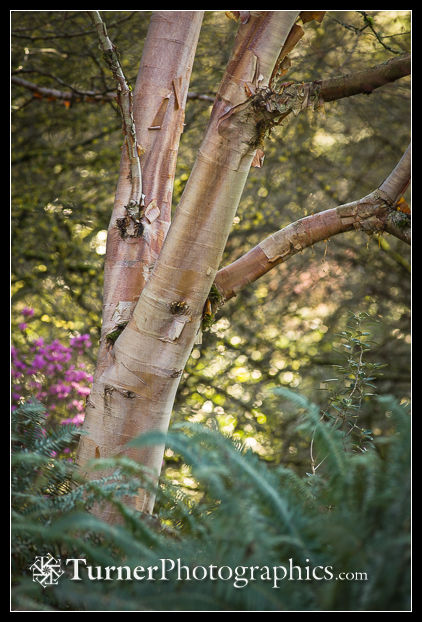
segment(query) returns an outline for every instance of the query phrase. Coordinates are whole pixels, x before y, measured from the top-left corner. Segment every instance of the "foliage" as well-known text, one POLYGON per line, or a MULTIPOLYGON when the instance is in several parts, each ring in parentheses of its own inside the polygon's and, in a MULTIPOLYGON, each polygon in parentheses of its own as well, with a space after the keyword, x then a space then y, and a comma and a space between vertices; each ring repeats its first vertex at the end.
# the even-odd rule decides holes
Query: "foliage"
POLYGON ((379 369, 386 366, 380 363, 365 361, 366 354, 372 350, 371 332, 364 330, 363 322, 368 321, 376 321, 366 313, 357 313, 349 312, 349 321, 344 331, 339 335, 344 339, 342 344, 346 351, 346 360, 344 364, 334 364, 334 368, 340 378, 325 379, 325 383, 330 383, 328 406, 323 412, 324 419, 329 420, 334 427, 341 426, 345 431, 345 437, 355 450, 364 451, 367 446, 372 444, 372 432, 361 427, 359 419, 364 403, 373 396, 376 389, 374 382, 379 374, 379 369), (338 390, 335 385, 339 385, 338 390))
MULTIPOLYGON (((61 428, 56 438, 43 434, 40 407, 24 405, 14 413, 13 492, 13 606, 18 610, 98 611, 211 610, 241 611, 402 610, 409 609, 409 468, 410 432, 408 411, 390 396, 378 399, 394 423, 394 435, 375 441, 375 446, 362 453, 344 452, 342 433, 320 419, 320 409, 302 396, 286 389, 284 394, 304 411, 299 427, 309 440, 315 425, 319 424, 318 449, 328 457, 316 475, 302 477, 282 466, 271 468, 255 454, 215 429, 196 424, 176 424, 170 431, 165 442, 182 458, 197 484, 197 501, 164 479, 159 490, 159 516, 144 517, 122 503, 122 494, 132 495, 143 478, 137 465, 128 460, 100 462, 101 469, 114 467, 113 474, 101 481, 69 485, 69 466, 50 456, 50 449, 67 440, 76 430, 61 428), (174 560, 188 568, 181 571, 179 581, 170 561, 166 561, 169 581, 153 580, 89 580, 86 569, 81 569, 81 581, 71 581, 68 572, 57 585, 44 588, 31 580, 28 568, 35 556, 49 553, 60 558, 85 558, 89 566, 126 566, 130 568, 160 565, 161 560, 174 560), (121 524, 109 526, 85 511, 94 502, 112 502, 121 514, 121 524), (282 565, 293 579, 274 580, 273 567, 278 567, 279 578, 283 576, 282 565), (201 580, 203 570, 196 571, 199 580, 193 579, 194 567, 205 567, 208 578, 201 580), (340 571, 348 573, 349 580, 334 580, 340 571), (314 579, 312 573, 323 575, 323 580, 314 579), (250 567, 257 567, 252 581, 250 567), (211 580, 211 564, 216 580, 211 580)), ((162 441, 162 434, 152 433, 135 441, 138 446, 162 441)))

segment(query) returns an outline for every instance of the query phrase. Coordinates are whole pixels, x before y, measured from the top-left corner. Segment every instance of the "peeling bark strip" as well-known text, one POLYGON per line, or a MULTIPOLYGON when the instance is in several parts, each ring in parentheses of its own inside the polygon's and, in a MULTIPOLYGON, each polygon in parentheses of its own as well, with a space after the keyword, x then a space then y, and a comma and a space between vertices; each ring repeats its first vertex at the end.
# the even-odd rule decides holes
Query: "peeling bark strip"
POLYGON ((171 94, 169 93, 164 97, 156 114, 151 124, 148 129, 153 130, 161 129, 162 124, 164 120, 165 114, 167 110, 168 105, 171 94))
POLYGON ((410 244, 410 218, 396 210, 396 203, 408 185, 410 178, 411 151, 410 145, 395 168, 378 189, 362 199, 311 215, 295 222, 268 237, 247 253, 231 264, 219 270, 214 281, 214 285, 224 300, 230 299, 246 286, 265 274, 270 270, 305 248, 338 234, 355 229, 369 233, 385 231, 410 244))
POLYGON ((269 83, 270 87, 276 89, 277 81, 287 72, 291 65, 288 55, 294 48, 305 33, 303 29, 299 24, 295 23, 291 30, 281 51, 274 68, 269 83))
POLYGON ((303 23, 306 23, 313 20, 318 21, 316 22, 321 23, 323 19, 326 12, 327 11, 303 11, 300 13, 300 17, 303 23))

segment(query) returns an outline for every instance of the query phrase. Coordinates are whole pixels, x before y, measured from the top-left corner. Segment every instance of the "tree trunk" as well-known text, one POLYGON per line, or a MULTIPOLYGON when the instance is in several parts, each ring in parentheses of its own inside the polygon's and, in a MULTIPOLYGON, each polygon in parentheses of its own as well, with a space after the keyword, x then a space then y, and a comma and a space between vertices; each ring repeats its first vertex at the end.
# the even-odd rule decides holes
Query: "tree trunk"
MULTIPOLYGON (((120 240, 113 223, 118 213, 123 214, 127 193, 123 161, 114 214, 112 219, 107 255, 114 267, 106 269, 106 278, 115 285, 114 294, 110 285, 106 288, 102 352, 105 353, 104 335, 112 323, 109 319, 120 301, 134 301, 139 297, 128 324, 99 365, 88 405, 84 429, 87 435, 82 437, 79 453, 80 465, 95 457, 125 454, 138 461, 158 477, 161 469, 164 446, 125 449, 128 441, 150 430, 167 431, 175 396, 183 370, 201 324, 203 308, 218 269, 226 242, 253 158, 262 138, 265 114, 254 106, 254 100, 246 94, 255 88, 267 86, 284 43, 299 14, 295 11, 252 12, 247 23, 240 25, 232 55, 218 91, 207 130, 191 174, 160 254, 153 248, 154 268, 145 285, 139 281, 139 273, 146 264, 125 240, 120 240), (128 292, 132 264, 137 275, 128 292), (123 262, 130 265, 125 273, 118 269, 123 262), (109 277, 114 268, 121 282, 109 277)), ((152 512, 154 495, 141 490, 135 504, 138 510, 152 512)), ((143 93, 144 87, 141 80, 135 92, 135 111, 137 95, 143 93)), ((163 50, 158 65, 166 66, 168 59, 163 50)), ((155 198, 154 191, 148 196, 151 201, 155 198)), ((139 134, 138 141, 143 146, 143 140, 139 134)), ((169 200, 168 193, 160 200, 169 200)), ((143 167, 145 183, 148 176, 143 167)), ((103 518, 112 519, 108 513, 103 518)))
POLYGON ((144 210, 141 236, 124 234, 118 225, 126 218, 128 205, 132 190, 130 174, 130 161, 127 150, 123 148, 113 211, 108 230, 104 283, 102 330, 92 391, 87 403, 84 430, 78 449, 78 463, 82 466, 93 457, 115 455, 114 422, 115 415, 108 402, 109 391, 101 380, 102 375, 114 361, 113 344, 108 336, 129 319, 163 245, 171 220, 171 203, 178 148, 183 126, 187 91, 203 16, 203 11, 153 12, 133 94, 133 116, 140 153, 144 210))

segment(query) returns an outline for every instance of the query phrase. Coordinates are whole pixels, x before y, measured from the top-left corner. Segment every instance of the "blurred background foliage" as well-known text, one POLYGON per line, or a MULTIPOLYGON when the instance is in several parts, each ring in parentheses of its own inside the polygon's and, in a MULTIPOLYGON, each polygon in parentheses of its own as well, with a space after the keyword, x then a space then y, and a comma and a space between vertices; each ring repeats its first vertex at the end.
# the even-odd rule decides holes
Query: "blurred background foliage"
MULTIPOLYGON (((294 414, 271 390, 277 386, 295 389, 320 404, 326 400, 326 379, 333 377, 332 365, 343 359, 338 351, 350 311, 378 321, 371 329, 372 347, 367 358, 385 366, 375 382, 377 393, 391 393, 406 403, 410 394, 410 253, 403 243, 387 235, 379 239, 356 231, 330 240, 289 259, 223 306, 212 329, 204 334, 202 346, 195 346, 181 381, 173 421, 191 421, 219 427, 252 448, 262 460, 302 470, 309 454, 295 432, 294 414)), ((114 103, 48 101, 12 83, 12 339, 19 345, 20 334, 13 325, 23 307, 33 307, 32 336, 63 340, 87 332, 92 337, 91 366, 94 362, 100 329, 106 231, 110 217, 118 175, 122 138, 120 118, 114 103)), ((324 113, 299 115, 286 125, 275 129, 266 143, 264 167, 251 170, 221 265, 230 263, 269 234, 306 215, 360 198, 377 187, 398 161, 410 141, 410 78, 404 78, 371 94, 355 96, 326 105, 324 113)), ((49 88, 107 92, 115 88, 85 11, 12 11, 12 74, 49 88)), ((290 57, 293 63, 285 80, 305 81, 328 78, 370 67, 410 49, 410 11, 370 11, 367 16, 357 11, 328 11, 321 25, 313 21, 305 26, 305 35, 290 57)), ((223 11, 206 11, 189 90, 210 95, 215 93, 231 51, 237 26, 223 11)), ((148 11, 103 11, 103 16, 129 81, 134 85, 150 16, 148 11)), ((188 99, 173 198, 176 207, 194 161, 211 108, 207 101, 188 99)), ((362 403, 361 421, 377 435, 389 433, 384 411, 362 403)), ((166 455, 166 472, 169 479, 184 477, 177 457, 169 450, 166 455)), ((186 476, 186 489, 196 484, 186 476)))

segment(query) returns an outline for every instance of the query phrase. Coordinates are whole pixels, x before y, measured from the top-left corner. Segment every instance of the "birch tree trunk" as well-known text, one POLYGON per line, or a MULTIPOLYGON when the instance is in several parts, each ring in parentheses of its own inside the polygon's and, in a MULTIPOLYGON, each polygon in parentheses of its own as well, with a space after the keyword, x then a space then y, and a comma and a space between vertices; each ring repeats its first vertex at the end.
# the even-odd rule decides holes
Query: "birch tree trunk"
POLYGON ((115 415, 109 403, 110 391, 101 380, 102 375, 114 361, 112 342, 107 338, 130 318, 141 291, 150 275, 170 225, 173 184, 180 136, 183 130, 185 105, 195 52, 203 17, 203 11, 158 11, 152 15, 133 94, 133 115, 142 171, 142 187, 144 210, 141 236, 122 231, 121 223, 127 218, 127 208, 132 190, 130 171, 130 160, 127 150, 123 148, 113 211, 109 225, 104 277, 103 312, 100 345, 90 398, 87 402, 84 432, 78 447, 78 463, 82 466, 93 457, 115 455, 122 441, 115 443, 115 415))
POLYGON ((127 151, 123 150, 113 212, 109 225, 104 280, 103 311, 101 346, 97 362, 96 377, 113 361, 106 336, 129 318, 141 291, 150 274, 170 225, 173 184, 180 136, 183 131, 185 104, 195 53, 203 16, 201 11, 169 12, 161 11, 152 15, 133 95, 133 117, 141 153, 140 160, 142 171, 142 189, 145 209, 142 224, 143 230, 140 236, 123 235, 118 223, 124 220, 132 188, 130 174, 130 163, 127 151))
MULTIPOLYGON (((297 221, 268 238, 231 265, 219 270, 221 259, 251 164, 260 163, 264 135, 271 126, 324 98, 328 102, 358 93, 368 93, 411 72, 408 54, 350 76, 299 84, 280 82, 287 55, 304 34, 296 19, 308 20, 304 11, 250 11, 243 14, 230 59, 216 96, 208 125, 194 165, 172 222, 170 218, 174 174, 189 82, 203 11, 160 12, 153 13, 133 96, 133 112, 142 178, 142 204, 135 220, 129 208, 133 190, 130 153, 123 150, 114 207, 109 227, 106 258, 102 336, 93 387, 87 404, 84 431, 78 450, 78 462, 82 467, 92 458, 127 455, 149 470, 152 483, 158 480, 165 446, 126 447, 131 440, 154 429, 166 433, 180 379, 204 317, 204 307, 213 285, 225 300, 298 251, 321 240, 352 229, 385 230, 409 242, 409 230, 395 225, 391 214, 410 177, 410 149, 378 189, 362 199, 297 221)), ((141 489, 134 503, 138 511, 152 512, 155 494, 141 489)), ((107 507, 101 516, 112 522, 113 512, 107 507)))
MULTIPOLYGON (((283 45, 299 14, 296 10, 295 11, 251 12, 248 22, 240 26, 232 54, 217 94, 207 130, 191 174, 160 253, 152 248, 154 267, 144 286, 138 275, 149 263, 127 244, 127 239, 119 240, 119 233, 114 226, 117 214, 123 214, 128 191, 125 179, 127 171, 123 157, 115 208, 110 227, 107 253, 113 265, 107 263, 106 278, 111 285, 106 287, 102 352, 87 410, 83 436, 80 443, 78 461, 82 466, 88 459, 126 454, 149 469, 158 477, 162 463, 164 446, 125 449, 127 441, 150 430, 167 431, 175 396, 181 376, 201 323, 203 308, 218 269, 226 242, 253 158, 261 139, 259 121, 263 113, 255 108, 252 101, 246 102, 248 89, 267 87, 283 45), (121 301, 134 301, 139 296, 128 323, 110 351, 105 354, 104 335, 110 325, 110 318, 121 301), (130 275, 137 272, 129 291, 130 275)), ((154 495, 140 490, 135 506, 139 511, 152 512, 154 495)), ((134 111, 144 90, 141 74, 135 93, 134 111)), ((170 62, 169 52, 161 48, 160 67, 170 62)), ((154 199, 158 187, 154 185, 145 203, 154 199)), ((137 131, 151 121, 144 119, 137 123, 137 131)), ((169 201, 169 188, 160 201, 169 201)), ((144 166, 143 177, 147 185, 148 174, 144 166)), ((139 134, 138 141, 143 146, 146 140, 139 134)), ((170 84, 182 74, 171 75, 170 84)), ((146 42, 152 46, 152 34, 146 42)), ((143 59, 141 69, 148 66, 143 59)), ((161 101, 167 95, 162 90, 161 101)), ((107 512, 103 518, 111 520, 107 512)))

